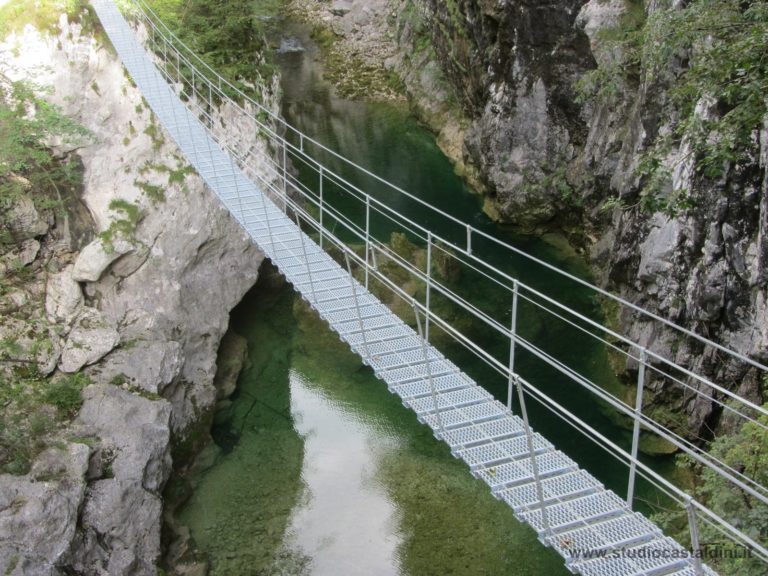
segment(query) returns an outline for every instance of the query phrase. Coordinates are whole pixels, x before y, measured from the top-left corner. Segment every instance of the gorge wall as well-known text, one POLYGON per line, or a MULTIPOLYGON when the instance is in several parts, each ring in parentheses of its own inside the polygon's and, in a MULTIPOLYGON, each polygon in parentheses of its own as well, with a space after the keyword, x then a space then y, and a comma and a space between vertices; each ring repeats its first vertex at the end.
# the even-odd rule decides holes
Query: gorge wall
MULTIPOLYGON (((367 3, 340 0, 330 3, 315 21, 325 22, 354 56, 366 58, 366 38, 376 37, 374 55, 400 76, 417 112, 439 133, 438 142, 472 184, 486 196, 486 211, 494 218, 514 224, 524 232, 562 230, 588 253, 600 285, 653 312, 765 363, 768 358, 768 314, 765 264, 768 257, 768 206, 768 118, 753 127, 754 152, 748 160, 728 164, 720 178, 707 178, 695 169, 690 136, 677 139, 662 160, 670 172, 660 186, 664 198, 684 191, 689 201, 680 211, 642 205, 648 182, 639 169, 645 153, 671 130, 670 91, 686 57, 680 56, 679 67, 660 80, 633 69, 611 36, 625 34, 624 28, 668 6, 681 7, 682 3, 626 0, 447 0, 395 0, 367 3), (578 83, 598 67, 629 71, 609 77, 611 90, 608 96, 586 92, 578 83)), ((758 403, 764 401, 759 374, 739 362, 723 362, 714 350, 701 348, 628 312, 611 319, 615 326, 645 347, 702 373, 758 403)), ((657 392, 657 403, 685 417, 669 424, 695 437, 716 422, 719 412, 713 404, 662 388, 661 383, 651 381, 649 387, 657 392)), ((702 114, 713 114, 712 106, 701 102, 702 114)))
MULTIPOLYGON (((575 226, 582 228, 600 284, 647 309, 765 363, 768 357, 765 261, 768 251, 765 124, 753 126, 758 152, 746 163, 729 165, 721 178, 707 178, 693 169, 694 158, 687 135, 673 145, 664 160, 670 168, 663 194, 685 189, 690 205, 674 212, 644 207, 641 201, 646 183, 637 172, 644 154, 670 127, 667 111, 672 83, 642 74, 634 78, 615 74, 612 96, 585 98, 577 93, 577 81, 598 64, 631 67, 609 35, 622 34, 632 10, 644 10, 646 17, 667 4, 651 1, 644 6, 622 0, 519 2, 454 1, 425 3, 437 54, 470 122, 464 141, 464 160, 476 165, 488 193, 494 197, 500 218, 525 228, 568 225, 573 213, 579 214, 575 226), (606 210, 606 200, 619 197, 618 207, 606 210)), ((627 313, 614 320, 640 344, 701 372, 759 404, 762 400, 759 376, 740 363, 722 361, 713 349, 704 349, 627 313)), ((686 411, 691 434, 699 434, 717 412, 712 403, 666 392, 662 403, 686 411)))
MULTIPOLYGON (((2 281, 12 265, 26 270, 24 282, 2 295, 3 315, 0 337, 19 340, 25 360, 53 380, 76 373, 88 378, 79 415, 68 428, 54 432, 25 475, 0 474, 0 571, 9 575, 44 575, 69 573, 125 575, 156 574, 161 552, 162 492, 172 468, 172 452, 183 457, 185 450, 206 438, 218 393, 214 384, 219 344, 228 326, 230 311, 255 282, 263 257, 186 162, 154 117, 89 13, 79 21, 69 21, 63 14, 49 35, 29 26, 8 36, 0 45, 1 72, 11 80, 34 81, 52 103, 91 132, 77 147, 51 141, 53 155, 82 165, 83 189, 75 191, 66 211, 43 209, 23 197, 15 209, 23 216, 24 249, 3 254, 2 281), (52 344, 41 347, 18 336, 35 332, 42 331, 52 344)), ((216 118, 221 129, 230 122, 224 109, 216 118)))

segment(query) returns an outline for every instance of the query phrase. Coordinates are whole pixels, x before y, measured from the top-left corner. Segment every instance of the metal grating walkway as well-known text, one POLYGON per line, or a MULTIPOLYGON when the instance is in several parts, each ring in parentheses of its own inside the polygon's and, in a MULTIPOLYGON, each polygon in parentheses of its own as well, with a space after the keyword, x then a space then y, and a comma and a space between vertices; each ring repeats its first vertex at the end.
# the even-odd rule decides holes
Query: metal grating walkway
POLYGON ((588 576, 670 575, 685 576, 699 573, 684 549, 608 489, 537 433, 527 437, 525 424, 433 347, 425 347, 419 335, 372 295, 305 234, 247 178, 167 84, 112 0, 93 0, 94 7, 120 58, 159 120, 206 183, 257 244, 316 311, 411 410, 468 465, 473 475, 489 484, 493 494, 512 508, 516 517, 536 530, 541 541, 561 553, 570 571, 588 576))

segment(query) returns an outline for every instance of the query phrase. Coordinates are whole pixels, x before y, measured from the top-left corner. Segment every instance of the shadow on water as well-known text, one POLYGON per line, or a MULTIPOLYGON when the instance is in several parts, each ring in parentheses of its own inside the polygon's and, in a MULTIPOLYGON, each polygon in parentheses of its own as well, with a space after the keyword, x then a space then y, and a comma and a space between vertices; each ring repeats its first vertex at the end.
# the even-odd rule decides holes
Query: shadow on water
POLYGON ((300 573, 307 560, 283 550, 282 543, 291 511, 301 494, 302 486, 300 474, 303 457, 303 441, 294 428, 290 412, 289 376, 292 338, 296 326, 292 316, 293 296, 289 291, 275 291, 262 281, 232 313, 232 325, 249 343, 248 365, 241 374, 237 391, 228 407, 218 413, 212 434, 216 441, 199 460, 211 463, 194 476, 194 493, 178 514, 178 520, 188 527, 197 545, 209 558, 212 575, 251 574, 275 574, 290 567, 289 573, 300 573))

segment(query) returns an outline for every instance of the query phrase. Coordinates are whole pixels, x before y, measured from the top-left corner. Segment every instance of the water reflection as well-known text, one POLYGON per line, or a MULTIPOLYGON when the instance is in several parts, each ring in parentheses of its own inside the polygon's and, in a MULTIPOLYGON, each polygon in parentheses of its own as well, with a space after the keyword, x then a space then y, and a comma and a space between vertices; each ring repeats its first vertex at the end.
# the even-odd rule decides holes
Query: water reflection
POLYGON ((304 459, 301 476, 306 486, 304 498, 290 518, 288 544, 300 554, 311 558, 312 575, 331 576, 354 573, 385 576, 400 574, 397 551, 401 541, 397 528, 397 509, 376 478, 380 454, 396 448, 397 440, 381 435, 381 430, 367 424, 340 404, 329 399, 316 388, 310 388, 304 375, 296 371, 290 371, 291 411, 296 430, 304 439, 304 459))

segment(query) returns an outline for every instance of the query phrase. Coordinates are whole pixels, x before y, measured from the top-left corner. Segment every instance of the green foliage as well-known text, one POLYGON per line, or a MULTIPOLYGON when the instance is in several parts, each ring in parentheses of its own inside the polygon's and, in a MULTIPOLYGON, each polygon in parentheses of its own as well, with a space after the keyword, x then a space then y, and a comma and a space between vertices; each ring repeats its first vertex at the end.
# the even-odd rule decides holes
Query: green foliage
POLYGON ((134 183, 137 187, 141 189, 153 205, 156 205, 165 201, 165 191, 163 187, 158 185, 154 185, 140 180, 135 180, 134 183))
POLYGON ((144 130, 144 134, 150 137, 153 146, 153 150, 157 151, 161 148, 165 141, 161 128, 156 122, 155 114, 150 114, 150 122, 144 130))
MULTIPOLYGON (((694 469, 697 480, 694 492, 697 499, 705 504, 721 517, 743 531, 750 537, 764 546, 768 546, 768 533, 764 530, 768 523, 768 508, 748 493, 736 487, 714 471, 695 466, 689 457, 679 457, 678 466, 694 469)), ((747 420, 736 433, 719 436, 712 443, 710 450, 712 456, 763 486, 768 485, 768 429, 768 417, 762 416, 754 422, 747 420)), ((700 522, 700 540, 704 549, 715 550, 726 555, 731 554, 733 558, 707 559, 708 563, 722 575, 747 576, 762 573, 765 565, 758 559, 738 557, 742 551, 708 523, 700 522)), ((688 526, 685 512, 680 509, 655 515, 655 520, 663 525, 668 532, 682 542, 689 542, 688 526)))
POLYGON ((82 403, 82 389, 90 383, 89 377, 79 373, 58 376, 51 378, 41 375, 34 364, 20 364, 7 374, 0 376, 0 472, 16 474, 23 474, 27 472, 32 461, 49 443, 52 433, 74 417, 82 403))
POLYGON ((114 242, 118 237, 130 241, 134 240, 135 231, 142 215, 139 206, 122 199, 113 199, 108 206, 110 210, 118 213, 119 217, 112 221, 107 229, 100 234, 101 239, 106 251, 110 252, 114 250, 114 242))
POLYGON ((276 21, 275 17, 282 7, 282 0, 261 0, 255 3, 248 0, 227 0, 213 4, 204 0, 191 0, 184 2, 177 0, 152 0, 151 5, 163 22, 215 70, 247 92, 249 83, 259 84, 261 80, 270 80, 275 69, 271 59, 271 51, 267 50, 265 36, 276 21))
POLYGON ((66 116, 56 107, 45 101, 41 88, 25 82, 14 82, 0 73, 0 245, 13 243, 10 223, 7 219, 7 211, 21 195, 31 193, 38 210, 58 205, 61 201, 60 186, 78 186, 80 175, 75 163, 64 162, 53 157, 45 142, 56 138, 67 144, 80 145, 91 135, 87 130, 66 116))
POLYGON ((89 4, 86 0, 12 0, 0 7, 0 38, 5 38, 12 32, 20 33, 26 25, 31 25, 41 32, 59 33, 58 22, 61 14, 66 13, 70 21, 80 22, 84 27, 86 33, 91 32, 98 27, 98 20, 89 4))
POLYGON ((717 179, 723 177, 736 164, 748 164, 755 161, 759 145, 755 136, 768 111, 765 95, 768 90, 768 34, 768 0, 692 0, 683 7, 659 9, 645 20, 640 14, 637 1, 630 3, 627 18, 614 30, 605 32, 602 41, 622 56, 622 61, 607 62, 583 77, 577 85, 581 100, 599 99, 612 101, 624 87, 636 83, 641 77, 649 86, 666 87, 670 100, 665 116, 672 129, 658 137, 646 153, 638 169, 644 186, 641 202, 647 210, 662 210, 672 213, 689 208, 691 199, 686 191, 669 190, 670 169, 663 159, 685 139, 691 146, 690 156, 698 178, 717 179))
POLYGON ((69 374, 50 382, 44 391, 43 396, 43 401, 56 407, 61 415, 68 417, 74 416, 82 404, 82 390, 86 385, 90 383, 88 377, 80 373, 69 374))
POLYGON ((660 75, 673 59, 684 53, 689 56, 688 66, 675 84, 671 93, 681 117, 677 130, 677 136, 690 135, 696 157, 696 169, 708 178, 719 178, 729 164, 748 161, 755 148, 753 133, 767 115, 765 93, 768 89, 768 34, 768 4, 765 0, 746 3, 740 0, 698 0, 682 10, 667 10, 653 15, 646 27, 643 60, 651 75, 660 75), (712 118, 696 113, 696 106, 703 96, 712 99, 712 118))
POLYGON ((545 174, 539 177, 535 177, 530 174, 525 174, 526 181, 522 188, 527 192, 537 196, 548 194, 553 192, 565 203, 577 206, 581 204, 580 200, 573 195, 574 191, 572 186, 567 182, 566 170, 565 166, 560 166, 550 173, 545 174))

